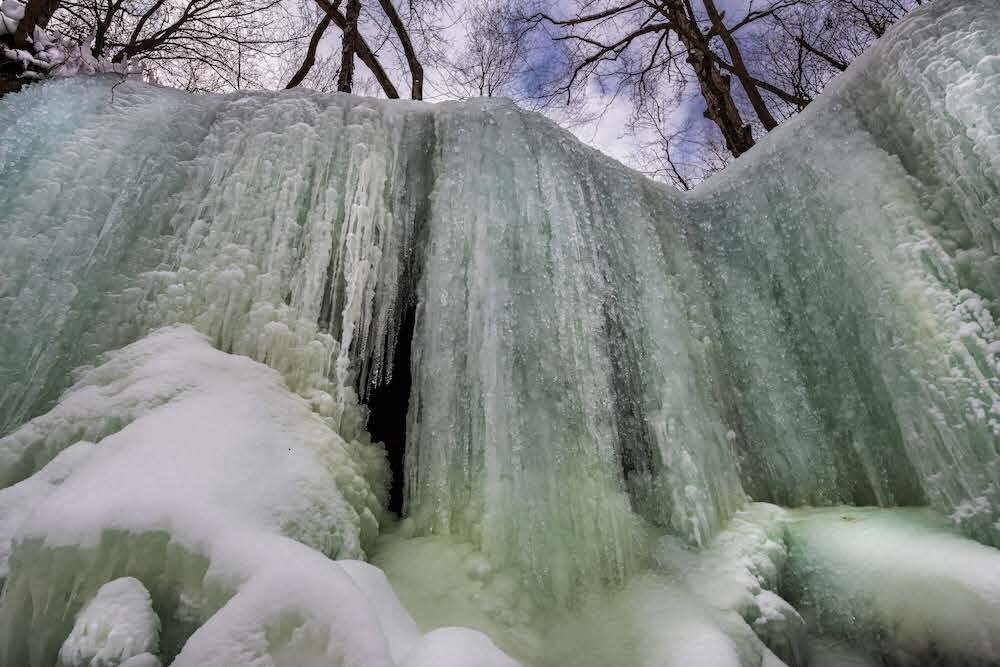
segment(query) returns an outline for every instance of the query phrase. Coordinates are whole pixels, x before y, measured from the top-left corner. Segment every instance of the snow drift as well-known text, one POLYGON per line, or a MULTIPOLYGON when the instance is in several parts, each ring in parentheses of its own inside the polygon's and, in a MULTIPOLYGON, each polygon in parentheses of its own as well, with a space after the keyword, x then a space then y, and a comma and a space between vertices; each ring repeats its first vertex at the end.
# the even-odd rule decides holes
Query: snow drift
POLYGON ((995 324, 1000 290, 1000 18, 989 0, 939 1, 914 13, 811 105, 721 175, 682 197, 576 142, 548 121, 497 99, 435 105, 292 92, 197 96, 97 76, 50 82, 0 100, 0 435, 0 574, 0 663, 47 665, 66 655, 205 664, 431 664, 500 650, 470 630, 421 631, 444 624, 477 624, 524 662, 563 664, 610 651, 607 660, 636 664, 817 663, 843 649, 822 643, 847 638, 855 651, 889 660, 996 661, 1000 555, 987 545, 1000 545, 1000 341, 995 324), (403 394, 379 409, 405 413, 405 442, 387 452, 403 469, 403 523, 387 538, 388 454, 368 436, 368 407, 390 386, 403 394), (149 597, 153 617, 124 645, 87 644, 77 622, 115 630, 119 601, 104 588, 128 576, 139 584, 120 605, 149 597), (788 506, 929 506, 948 521, 890 509, 872 520, 837 507, 820 516, 747 503, 750 499, 788 506), (954 593, 940 609, 902 602, 917 578, 954 593), (402 570, 451 558, 459 565, 428 588, 402 570), (886 594, 861 615, 852 571, 886 594), (378 570, 352 560, 375 557, 418 619, 410 618, 378 570), (923 544, 942 556, 922 569, 911 562, 923 544), (433 599, 451 599, 467 618, 434 608, 433 599), (969 564, 967 580, 949 573, 948 560, 969 564), (894 556, 866 562, 865 553, 880 547, 894 556))

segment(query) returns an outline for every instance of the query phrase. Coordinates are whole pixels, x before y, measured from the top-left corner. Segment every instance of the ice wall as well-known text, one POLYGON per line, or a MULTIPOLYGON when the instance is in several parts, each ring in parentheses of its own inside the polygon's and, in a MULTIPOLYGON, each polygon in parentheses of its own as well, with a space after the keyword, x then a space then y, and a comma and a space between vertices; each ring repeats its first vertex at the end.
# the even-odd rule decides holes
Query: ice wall
POLYGON ((787 125, 725 178, 712 181, 691 198, 701 261, 720 320, 722 367, 736 371, 727 389, 752 401, 730 400, 745 431, 738 436, 743 484, 751 495, 786 503, 922 504, 929 501, 981 539, 998 544, 1000 409, 998 402, 997 280, 1000 275, 1000 161, 1000 119, 996 112, 1000 94, 995 17, 988 3, 940 3, 931 11, 917 12, 832 85, 820 102, 787 125), (728 224, 728 232, 718 235, 705 221, 728 224))
MULTIPOLYGON (((540 597, 568 602, 584 587, 621 580, 648 560, 648 536, 668 532, 702 545, 749 496, 783 504, 933 504, 982 541, 1000 545, 1000 407, 996 332, 1000 189, 1000 18, 990 0, 938 1, 916 13, 833 84, 827 94, 719 176, 685 197, 651 182, 579 143, 547 121, 501 100, 430 105, 294 92, 193 96, 107 77, 50 82, 0 100, 0 341, 0 434, 52 409, 77 368, 164 325, 189 322, 221 349, 267 363, 346 441, 367 446, 360 398, 387 382, 401 345, 412 351, 404 507, 419 533, 450 533, 470 538, 493 560, 522 572, 540 597), (416 321, 412 341, 399 334, 409 312, 416 321)), ((5 485, 21 481, 87 433, 68 430, 56 442, 26 449, 16 432, 0 443, 0 477, 5 485)))

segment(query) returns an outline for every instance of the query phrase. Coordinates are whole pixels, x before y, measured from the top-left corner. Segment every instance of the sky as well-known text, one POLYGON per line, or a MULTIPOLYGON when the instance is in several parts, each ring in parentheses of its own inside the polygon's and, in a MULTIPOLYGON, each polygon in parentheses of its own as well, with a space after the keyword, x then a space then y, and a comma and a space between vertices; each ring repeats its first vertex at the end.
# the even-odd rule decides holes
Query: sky
MULTIPOLYGON (((585 110, 580 116, 590 119, 578 124, 571 125, 567 128, 582 141, 627 164, 640 146, 653 140, 653 134, 649 131, 630 132, 628 126, 632 108, 627 95, 615 96, 593 84, 587 88, 585 110)), ((680 105, 674 115, 673 120, 677 129, 693 118, 701 123, 704 106, 700 98, 696 98, 680 105)), ((716 0, 716 5, 727 17, 741 16, 747 12, 749 7, 762 4, 762 0, 716 0)), ((576 6, 571 0, 540 0, 551 16, 571 16, 576 6)), ((558 113, 550 113, 554 120, 561 122, 558 113)), ((545 53, 534 57, 545 58, 545 53)))
MULTIPOLYGON (((651 131, 638 131, 628 126, 632 108, 627 93, 616 96, 591 82, 583 95, 581 104, 570 115, 558 104, 552 104, 541 111, 577 136, 581 141, 631 166, 636 166, 634 156, 640 146, 651 143, 655 137, 651 131)), ((474 2, 496 2, 504 0, 450 0, 448 12, 438 23, 442 28, 438 40, 430 46, 453 58, 466 51, 469 23, 467 13, 474 2)), ((335 78, 340 56, 340 30, 329 29, 321 43, 317 65, 313 69, 313 80, 307 79, 305 83, 326 90, 335 89, 335 78)), ((537 63, 559 62, 561 46, 540 34, 531 45, 532 66, 518 84, 523 89, 529 89, 538 82, 530 78, 545 75, 537 63)), ((455 94, 440 82, 451 74, 430 55, 421 58, 425 71, 425 99, 429 101, 443 101, 455 98, 455 94)), ((405 96, 409 88, 409 73, 404 63, 393 54, 391 45, 383 43, 379 59, 399 91, 405 96)), ((355 94, 382 96, 380 89, 363 64, 359 60, 356 64, 355 94)), ((534 0, 537 6, 553 16, 571 16, 578 9, 576 0, 534 0)), ((678 129, 692 117, 703 123, 701 99, 695 96, 691 101, 682 105, 675 114, 674 120, 678 129)), ((299 28, 308 32, 318 19, 320 10, 309 0, 301 0, 300 9, 308 15, 299 28)), ((731 16, 741 15, 752 0, 715 0, 731 16)), ((268 86, 281 87, 298 66, 298 62, 283 60, 280 72, 268 86)), ((380 45, 370 25, 362 30, 373 47, 380 45)), ((374 0, 364 0, 364 5, 373 16, 382 14, 374 0)), ((402 10, 407 0, 394 0, 395 4, 402 10)))
MULTIPOLYGON (((641 146, 652 143, 655 136, 651 130, 636 130, 628 125, 633 108, 627 94, 616 96, 591 81, 580 105, 571 115, 557 104, 550 105, 542 111, 577 136, 583 142, 631 166, 636 166, 634 156, 641 146)), ((464 53, 468 45, 468 12, 474 2, 497 2, 503 0, 452 0, 444 6, 449 8, 439 22, 442 32, 435 33, 436 41, 428 46, 447 57, 455 58, 464 53)), ((562 45, 539 34, 530 46, 533 65, 518 83, 523 91, 532 88, 544 67, 539 68, 537 63, 560 62, 562 45)), ((320 47, 320 60, 328 59, 326 68, 319 64, 312 70, 315 76, 322 70, 322 83, 314 78, 312 84, 330 91, 335 85, 336 69, 339 65, 340 30, 329 29, 320 47)), ((441 83, 450 73, 429 54, 421 59, 425 69, 425 100, 442 101, 455 98, 455 91, 441 83)), ((402 61, 393 55, 392 46, 383 43, 380 60, 401 94, 405 95, 409 87, 409 73, 402 61)), ((672 120, 677 130, 692 120, 705 124, 702 114, 704 106, 699 96, 692 95, 674 111, 672 120)), ((572 16, 577 9, 577 0, 534 0, 537 6, 553 16, 572 16)), ((362 63, 356 62, 356 93, 381 96, 381 91, 362 63)), ((716 4, 730 17, 743 16, 754 0, 716 0, 716 4)), ((279 88, 299 64, 291 61, 286 66, 291 68, 274 81, 279 88)), ((302 0, 304 12, 318 16, 319 11, 310 0, 302 0)), ((365 0, 365 5, 373 16, 382 14, 374 0, 365 0)), ((375 48, 379 44, 370 25, 365 33, 369 43, 375 48)), ((308 30, 316 16, 312 16, 302 24, 308 30)), ((402 11, 406 0, 393 0, 402 11)), ((756 0, 759 6, 765 0, 756 0)))
MULTIPOLYGON (((650 136, 630 136, 626 130, 631 110, 630 102, 624 97, 615 98, 595 85, 590 85, 586 92, 586 101, 572 123, 568 123, 558 105, 543 111, 547 115, 570 131, 583 142, 627 164, 631 155, 643 141, 648 140, 650 136)), ((449 75, 447 71, 428 61, 425 65, 425 94, 429 101, 444 101, 456 98, 440 84, 441 78, 449 75)), ((457 11, 455 19, 443 30, 443 39, 449 53, 458 54, 463 52, 467 45, 466 25, 461 19, 461 11, 457 11)), ((555 44, 546 39, 533 44, 532 58, 543 61, 557 56, 555 44), (553 48, 553 54, 546 53, 545 48, 553 48)), ((543 0, 546 10, 553 15, 570 15, 573 5, 569 0, 543 0)), ((401 91, 407 89, 408 73, 405 69, 390 65, 390 57, 385 63, 392 79, 401 91)), ((331 31, 332 35, 325 39, 326 48, 338 53, 340 48, 338 31, 331 31)), ((527 80, 520 82, 521 88, 529 88, 534 82, 527 80)), ((366 89, 374 93, 378 90, 370 82, 366 89)), ((364 68, 359 63, 357 71, 363 72, 364 68)), ((462 8, 462 1, 454 6, 462 8)))
MULTIPOLYGON (((651 143, 655 136, 652 131, 631 130, 628 123, 633 110, 627 94, 616 96, 592 83, 587 88, 583 108, 576 113, 572 123, 565 122, 564 115, 558 107, 542 111, 568 129, 582 141, 630 166, 635 166, 633 157, 641 145, 651 143)), ((700 97, 694 96, 676 109, 672 119, 677 129, 692 121, 704 123, 703 115, 704 105, 700 97)), ((728 17, 743 16, 752 6, 765 4, 765 0, 716 0, 716 6, 728 17)), ((550 15, 558 17, 572 16, 578 5, 572 0, 536 0, 538 6, 550 15)), ((559 45, 547 39, 541 39, 532 45, 532 57, 536 63, 547 60, 555 62, 559 59, 559 45)), ((459 19, 447 33, 448 49, 460 53, 466 44, 465 26, 459 19)), ((448 75, 444 72, 428 72, 428 80, 448 75)), ((538 81, 522 81, 522 87, 530 87, 538 81)))

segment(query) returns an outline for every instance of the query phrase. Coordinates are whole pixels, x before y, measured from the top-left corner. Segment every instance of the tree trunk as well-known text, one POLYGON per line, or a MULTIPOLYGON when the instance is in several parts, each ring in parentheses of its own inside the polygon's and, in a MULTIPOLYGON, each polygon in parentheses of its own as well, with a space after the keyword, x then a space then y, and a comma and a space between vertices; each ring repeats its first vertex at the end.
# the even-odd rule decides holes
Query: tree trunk
POLYGON ((299 85, 304 79, 314 65, 317 49, 322 37, 329 26, 332 22, 332 16, 326 13, 317 26, 310 40, 307 51, 302 63, 299 68, 286 85, 286 89, 290 89, 299 85))
POLYGON ((29 40, 33 38, 35 26, 44 28, 59 5, 58 0, 28 0, 23 17, 20 21, 12 40, 14 48, 23 49, 29 47, 29 40))
POLYGON ((729 153, 737 157, 750 149, 754 144, 751 126, 744 122, 732 95, 730 77, 721 73, 713 60, 707 38, 701 33, 689 4, 683 0, 670 0, 666 5, 668 17, 679 39, 688 51, 688 60, 699 83, 702 95, 707 107, 703 114, 720 129, 729 153))
MULTIPOLYGON (((357 32, 356 52, 359 59, 365 64, 385 93, 388 98, 393 99, 399 98, 398 92, 382 66, 362 35, 357 32)), ((317 4, 331 17, 333 22, 342 32, 346 32, 347 24, 346 17, 328 0, 316 0, 317 4)))
POLYGON ((19 67, 16 61, 8 61, 0 57, 0 97, 10 93, 18 92, 21 88, 24 82, 17 77, 19 67))
POLYGON ((778 123, 770 112, 743 60, 741 52, 735 39, 724 23, 723 17, 715 6, 714 0, 702 0, 712 25, 712 31, 720 37, 728 52, 733 66, 733 70, 740 82, 758 118, 766 130, 769 131, 777 127, 778 123))
POLYGON ((106 14, 102 20, 97 23, 92 51, 95 58, 99 58, 104 55, 106 44, 107 33, 115 19, 115 17, 122 5, 124 0, 116 0, 109 5, 106 14))
POLYGON ((358 23, 360 11, 360 0, 348 0, 345 13, 346 25, 343 31, 342 48, 342 58, 337 87, 339 92, 351 93, 353 88, 354 68, 354 58, 357 50, 358 32, 358 23))
MULTIPOLYGON (((58 0, 27 0, 24 13, 14 33, 0 36, 0 47, 19 49, 34 52, 33 43, 34 32, 36 27, 44 29, 52 15, 58 7, 58 0)), ((21 78, 24 68, 18 60, 9 60, 0 54, 0 97, 6 94, 17 92, 26 84, 32 80, 21 78)))
POLYGON ((422 100, 423 74, 423 68, 417 56, 407 31, 391 0, 379 0, 383 10, 393 27, 401 43, 411 74, 411 98, 415 100, 422 100))

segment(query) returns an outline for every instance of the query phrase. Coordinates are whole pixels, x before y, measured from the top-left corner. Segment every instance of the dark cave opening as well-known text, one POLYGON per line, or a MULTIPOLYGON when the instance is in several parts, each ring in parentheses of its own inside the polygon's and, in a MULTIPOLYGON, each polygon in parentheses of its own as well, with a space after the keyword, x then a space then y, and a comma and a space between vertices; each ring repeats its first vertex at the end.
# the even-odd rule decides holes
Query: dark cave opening
MULTIPOLYGON (((417 316, 418 294, 424 247, 427 241, 428 225, 436 174, 431 157, 435 154, 436 140, 434 122, 427 122, 413 128, 426 152, 426 159, 412 160, 401 166, 407 171, 399 177, 406 186, 388 194, 397 199, 393 210, 400 212, 399 225, 381 231, 401 236, 393 243, 386 242, 386 247, 395 247, 399 253, 397 268, 401 270, 395 283, 395 293, 383 292, 378 298, 392 300, 395 337, 392 349, 382 352, 392 359, 390 373, 380 374, 380 381, 370 383, 369 377, 359 377, 358 393, 369 410, 366 428, 373 440, 383 443, 391 475, 388 492, 388 511, 402 517, 405 501, 405 463, 407 443, 407 422, 412 380, 411 368, 413 340, 417 316), (412 225, 405 224, 406 212, 412 214, 412 225)), ((320 320, 332 324, 332 313, 340 312, 341 305, 332 298, 322 304, 320 320)), ((328 283, 333 280, 328 273, 328 283)))
POLYGON ((394 352, 390 380, 372 390, 365 402, 369 409, 367 429, 373 440, 384 443, 391 474, 388 509, 398 515, 402 514, 404 495, 404 463, 406 447, 407 416, 411 384, 411 349, 416 317, 416 304, 411 304, 406 307, 399 330, 397 347, 394 352))

